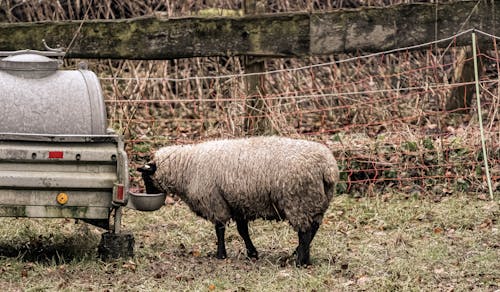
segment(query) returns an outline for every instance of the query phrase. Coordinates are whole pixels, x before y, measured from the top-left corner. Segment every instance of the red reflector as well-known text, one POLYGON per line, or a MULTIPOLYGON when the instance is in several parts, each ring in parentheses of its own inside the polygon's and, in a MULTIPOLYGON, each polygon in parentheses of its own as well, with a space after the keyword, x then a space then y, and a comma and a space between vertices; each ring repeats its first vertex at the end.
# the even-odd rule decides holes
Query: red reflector
POLYGON ((124 200, 124 186, 120 184, 118 185, 117 186, 117 195, 116 193, 117 200, 122 201, 124 200))
POLYGON ((47 158, 52 159, 62 159, 64 155, 62 151, 50 151, 49 153, 49 157, 47 158))

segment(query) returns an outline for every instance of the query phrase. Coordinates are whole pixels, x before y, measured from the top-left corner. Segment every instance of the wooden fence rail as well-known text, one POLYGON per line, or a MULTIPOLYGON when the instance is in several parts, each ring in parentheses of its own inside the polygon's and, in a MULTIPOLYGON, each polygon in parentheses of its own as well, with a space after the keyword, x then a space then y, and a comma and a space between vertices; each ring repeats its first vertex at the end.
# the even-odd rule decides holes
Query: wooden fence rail
MULTIPOLYGON (((476 28, 496 35, 500 35, 500 1, 462 1, 445 4, 406 4, 377 8, 348 9, 321 13, 297 13, 252 15, 241 17, 195 17, 168 19, 157 17, 151 17, 117 20, 72 21, 56 22, 16 23, 0 23, 0 50, 43 49, 42 38, 52 47, 60 46, 67 47, 76 36, 67 53, 68 58, 167 59, 218 56, 234 56, 245 55, 279 57, 298 57, 328 54, 358 52, 375 52, 416 45, 436 40, 470 28, 476 28)), ((470 37, 456 39, 458 44, 470 44, 470 37)))

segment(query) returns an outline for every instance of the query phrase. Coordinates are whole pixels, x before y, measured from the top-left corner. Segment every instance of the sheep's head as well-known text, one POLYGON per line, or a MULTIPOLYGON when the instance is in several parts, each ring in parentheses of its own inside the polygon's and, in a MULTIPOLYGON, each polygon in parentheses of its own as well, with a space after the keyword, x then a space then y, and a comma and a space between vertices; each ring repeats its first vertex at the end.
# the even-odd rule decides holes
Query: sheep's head
POLYGON ((142 178, 144 182, 146 190, 146 193, 151 194, 157 194, 162 192, 157 188, 157 185, 154 180, 153 177, 157 169, 156 165, 154 162, 150 162, 145 165, 136 169, 140 172, 141 172, 142 178))

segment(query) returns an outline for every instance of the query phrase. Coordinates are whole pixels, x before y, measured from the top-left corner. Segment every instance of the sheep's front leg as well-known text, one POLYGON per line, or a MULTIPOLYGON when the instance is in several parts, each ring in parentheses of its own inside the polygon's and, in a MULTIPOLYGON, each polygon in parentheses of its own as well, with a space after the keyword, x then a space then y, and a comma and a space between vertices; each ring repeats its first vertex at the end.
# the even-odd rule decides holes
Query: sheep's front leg
POLYGON ((223 223, 217 222, 216 224, 215 222, 215 227, 217 239, 217 252, 216 257, 219 259, 223 259, 227 258, 227 255, 225 245, 225 237, 224 239, 225 233, 225 226, 223 223))
POLYGON ((248 228, 248 221, 242 219, 238 219, 237 221, 236 219, 237 229, 240 235, 243 239, 247 250, 247 254, 248 258, 254 259, 258 259, 258 253, 251 240, 249 235, 248 228))
POLYGON ((314 222, 309 229, 303 232, 301 231, 298 232, 299 244, 296 250, 296 266, 300 267, 307 266, 311 265, 310 260, 310 245, 319 228, 319 223, 314 222))

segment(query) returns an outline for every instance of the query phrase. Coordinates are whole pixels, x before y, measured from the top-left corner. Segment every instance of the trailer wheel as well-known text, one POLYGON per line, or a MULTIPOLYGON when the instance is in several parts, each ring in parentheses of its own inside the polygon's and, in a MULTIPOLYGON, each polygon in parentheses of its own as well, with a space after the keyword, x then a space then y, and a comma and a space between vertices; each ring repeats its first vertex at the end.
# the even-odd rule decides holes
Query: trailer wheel
POLYGON ((121 258, 130 258, 134 256, 134 246, 135 242, 133 234, 129 233, 117 233, 107 232, 102 234, 100 242, 98 248, 98 255, 102 260, 107 261, 116 259, 121 258))

